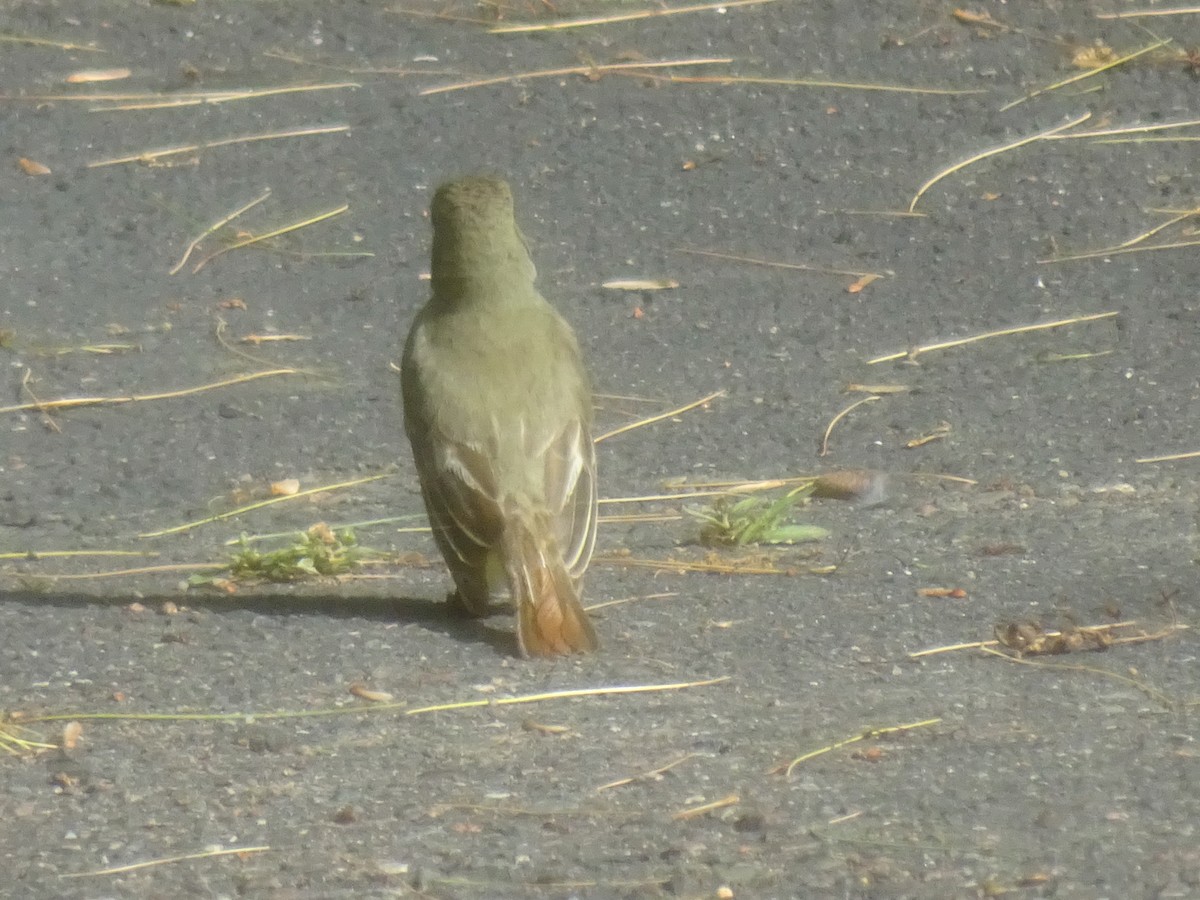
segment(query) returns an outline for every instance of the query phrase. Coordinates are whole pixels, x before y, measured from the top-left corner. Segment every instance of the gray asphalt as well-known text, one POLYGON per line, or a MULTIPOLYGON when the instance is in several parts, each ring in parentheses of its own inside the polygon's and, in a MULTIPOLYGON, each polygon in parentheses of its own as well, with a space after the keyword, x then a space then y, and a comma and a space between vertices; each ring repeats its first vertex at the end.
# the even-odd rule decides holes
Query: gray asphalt
MULTIPOLYGON (((1195 461, 1137 461, 1200 448, 1198 254, 1187 248, 1038 261, 1123 244, 1197 205, 1194 142, 1077 139, 1079 132, 1196 119, 1196 74, 1181 56, 1200 42, 1197 16, 1101 20, 1116 4, 988 4, 998 26, 964 24, 941 5, 788 1, 521 36, 431 14, 536 22, 613 7, 425 5, 417 16, 378 3, 0 3, 1 316, 4 405, 172 392, 279 367, 298 371, 172 398, 0 414, 0 553, 132 550, 157 556, 0 558, 0 708, 51 742, 72 717, 83 727, 74 748, 0 757, 0 896, 22 898, 195 897, 961 897, 1170 898, 1200 896, 1200 754, 1195 461), (634 567, 621 559, 704 559, 680 501, 605 506, 603 513, 659 512, 664 522, 605 521, 584 600, 597 605, 598 655, 546 662, 515 659, 510 614, 463 622, 442 601, 450 582, 422 525, 392 364, 427 289, 428 198, 441 179, 481 170, 510 179, 544 290, 578 331, 600 398, 601 431, 724 390, 709 405, 604 441, 598 448, 602 498, 660 494, 668 483, 792 476, 850 467, 887 473, 885 503, 814 502, 796 515, 832 532, 819 546, 755 551, 788 575, 729 575, 634 567), (230 538, 398 516, 414 519, 358 529, 360 542, 393 555, 355 579, 187 588, 199 564, 228 560, 230 538), (1014 661, 971 648, 912 659, 922 649, 991 639, 998 623, 1064 629, 1126 621, 1149 640, 1014 661), (260 246, 241 247, 170 275, 191 238, 271 189, 223 234, 257 235, 349 205, 344 212, 260 246), (68 97, 349 83, 353 86, 138 111, 68 97), (1075 74, 1069 50, 1101 39, 1120 55, 1150 45, 1158 35, 1174 44, 1002 111, 1006 103, 1075 74), (301 490, 386 475, 154 539, 139 537, 262 498, 270 482, 297 477, 301 490), (424 95, 426 88, 538 70, 714 57, 735 62, 535 77, 424 95), (877 356, 996 330, 1115 311, 1116 316, 868 365, 877 356), (976 91, 953 95, 806 85, 664 81, 721 74, 976 91), (1089 114, 1072 130, 977 161, 912 197, 941 169, 1089 114), (556 691, 708 681, 681 689, 500 703, 556 691), (848 384, 905 387, 849 412, 817 455, 827 424, 862 395, 848 384), (857 736, 914 722, 922 727, 857 741, 778 772, 780 764, 857 736), (610 279, 675 279, 679 287, 657 292, 603 288, 610 279), (126 67, 127 79, 67 85, 72 71, 126 67), (683 250, 747 256, 843 273, 771 267, 683 250), (210 146, 304 127, 340 131, 210 146), (356 682, 394 698, 388 709, 351 694, 356 682), (143 564, 178 568, 136 576, 103 574, 143 564), (297 335, 305 340, 240 343, 246 335, 297 335), (141 714, 228 714, 225 719, 130 717, 141 714), (487 706, 409 713, 468 700, 487 706), (855 293, 855 272, 882 275, 855 293), (263 715, 336 709, 340 716, 263 715), (152 158, 148 150, 211 145, 152 158), (19 157, 51 169, 29 176, 19 157)), ((1186 219, 1130 247, 1194 240, 1186 219)), ((1177 138, 1197 130, 1166 128, 1139 137, 1177 138)), ((210 235, 190 262, 223 247, 210 235)))

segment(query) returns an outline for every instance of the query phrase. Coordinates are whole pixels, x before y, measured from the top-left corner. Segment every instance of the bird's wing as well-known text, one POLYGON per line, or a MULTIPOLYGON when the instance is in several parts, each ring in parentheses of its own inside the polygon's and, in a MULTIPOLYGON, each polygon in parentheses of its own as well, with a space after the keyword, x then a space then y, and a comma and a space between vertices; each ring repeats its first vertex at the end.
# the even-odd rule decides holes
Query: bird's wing
POLYGON ((469 445, 442 440, 434 440, 429 453, 417 454, 420 481, 433 528, 437 531, 444 552, 449 550, 465 565, 473 569, 480 567, 489 549, 499 542, 502 526, 501 510, 497 501, 493 467, 486 453, 469 445))
POLYGON ((572 578, 578 580, 586 570, 594 549, 597 523, 597 491, 595 449, 589 430, 583 421, 574 420, 554 436, 542 453, 545 466, 545 497, 548 510, 556 524, 556 535, 565 565, 572 578))

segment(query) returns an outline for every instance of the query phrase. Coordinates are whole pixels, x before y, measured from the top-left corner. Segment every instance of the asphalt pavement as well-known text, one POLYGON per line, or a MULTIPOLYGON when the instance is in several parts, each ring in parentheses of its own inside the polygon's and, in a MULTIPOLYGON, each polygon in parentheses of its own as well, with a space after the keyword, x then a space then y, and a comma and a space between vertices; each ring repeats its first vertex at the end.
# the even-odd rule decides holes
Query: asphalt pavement
POLYGON ((555 3, 0 2, 0 715, 0 896, 18 898, 201 897, 1200 898, 1200 616, 1196 552, 1199 459, 1154 460, 1200 450, 1200 256, 1196 252, 1199 16, 1103 17, 1139 9, 1127 2, 941 4, 780 0, 533 32, 494 33, 496 27, 670 7, 555 3), (596 655, 529 662, 516 657, 510 612, 464 621, 443 600, 451 582, 428 536, 400 416, 398 362, 407 325, 428 294, 429 196, 443 179, 482 170, 508 178, 544 292, 576 328, 596 387, 598 431, 674 413, 600 442, 601 537, 585 587, 601 646, 596 655), (814 498, 791 517, 829 530, 816 544, 699 547, 696 487, 836 472, 863 471, 870 502, 814 498), (302 566, 365 556, 341 574, 277 582, 231 574, 231 559, 269 556, 315 524, 353 528, 358 550, 315 536, 302 566))

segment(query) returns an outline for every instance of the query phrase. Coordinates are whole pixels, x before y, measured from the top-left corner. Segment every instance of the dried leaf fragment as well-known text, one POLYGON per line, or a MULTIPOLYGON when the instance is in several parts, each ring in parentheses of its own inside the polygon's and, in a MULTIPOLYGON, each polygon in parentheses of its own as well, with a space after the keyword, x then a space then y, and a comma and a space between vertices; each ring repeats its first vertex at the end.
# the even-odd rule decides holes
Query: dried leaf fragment
POLYGON ((308 529, 306 533, 309 537, 318 540, 327 545, 332 545, 338 542, 338 537, 326 522, 317 522, 308 529))
POLYGON ((25 157, 19 157, 17 161, 19 167, 24 174, 31 176, 42 176, 51 174, 50 168, 38 162, 25 157))
POLYGON ((293 334, 269 334, 265 335, 249 334, 240 338, 240 342, 245 343, 251 343, 257 345, 268 342, 286 342, 311 340, 311 337, 293 334))
POLYGON ((290 496, 299 492, 300 485, 299 479, 291 478, 270 483, 270 494, 273 496, 290 496))
POLYGON ((911 390, 910 386, 898 384, 871 384, 851 383, 846 385, 845 392, 850 393, 861 393, 887 395, 905 393, 911 390))
POLYGON ((886 756, 885 752, 881 747, 873 746, 861 750, 853 751, 850 758, 871 762, 879 762, 886 756))
POLYGON ((963 599, 968 596, 966 590, 961 588, 945 588, 931 587, 918 589, 917 594, 922 597, 939 598, 963 599))
POLYGON ((932 442, 945 439, 951 433, 951 426, 947 422, 942 422, 931 432, 927 434, 911 440, 904 444, 905 449, 915 449, 932 442))
POLYGON ((62 730, 61 741, 61 748, 68 751, 76 749, 79 739, 82 735, 83 727, 78 721, 69 721, 64 726, 62 730))
POLYGON ((676 289, 681 285, 677 280, 669 278, 661 278, 657 279, 616 279, 602 283, 602 287, 615 290, 638 291, 676 289))
POLYGON ((66 82, 72 84, 84 84, 120 80, 130 77, 131 69, 120 67, 105 69, 90 69, 80 70, 67 76, 66 82))
POLYGON ((955 9, 951 14, 957 21, 967 24, 990 27, 1005 30, 1009 30, 1009 26, 999 22, 986 12, 978 12, 962 9, 955 9))
POLYGON ((1110 627, 1084 627, 1074 626, 1066 627, 1060 632, 1047 632, 1040 625, 1026 622, 1010 622, 996 625, 994 631, 997 642, 1018 656, 1035 655, 1056 655, 1087 650, 1106 650, 1113 642, 1110 627))
POLYGON ((860 469, 848 469, 829 472, 818 476, 813 483, 812 496, 816 498, 859 501, 874 498, 882 499, 886 492, 886 476, 881 473, 860 469))
POLYGON ((354 696, 372 702, 389 702, 393 700, 393 694, 383 691, 378 691, 370 689, 362 682, 357 681, 350 684, 348 690, 354 696))
POLYGON ((881 277, 878 273, 868 273, 863 275, 846 287, 847 293, 856 294, 860 292, 873 282, 881 277))
POLYGON ((1072 53, 1071 65, 1076 68, 1086 70, 1096 69, 1114 62, 1118 57, 1115 51, 1098 39, 1094 44, 1078 48, 1072 53))

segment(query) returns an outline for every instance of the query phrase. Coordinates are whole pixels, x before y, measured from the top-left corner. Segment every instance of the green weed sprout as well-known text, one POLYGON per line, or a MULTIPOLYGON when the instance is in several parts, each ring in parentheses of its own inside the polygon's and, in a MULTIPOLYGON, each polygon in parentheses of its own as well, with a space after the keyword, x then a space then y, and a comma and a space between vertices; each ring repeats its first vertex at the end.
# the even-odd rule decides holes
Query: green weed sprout
MULTIPOLYGON (((237 580, 260 580, 272 582, 294 582, 310 578, 336 576, 350 571, 365 557, 374 553, 358 544, 353 529, 347 528, 336 532, 322 521, 297 534, 294 542, 289 546, 271 551, 260 551, 254 548, 246 535, 242 535, 237 550, 231 558, 227 578, 237 580)), ((192 585, 209 584, 222 580, 223 576, 198 575, 189 580, 192 585)))
POLYGON ((734 496, 719 497, 709 506, 702 508, 687 508, 686 512, 701 523, 700 543, 710 546, 741 546, 751 544, 789 544, 820 540, 828 536, 828 530, 817 526, 791 523, 788 519, 795 506, 805 500, 812 489, 810 484, 773 499, 757 496, 738 498, 734 496))

